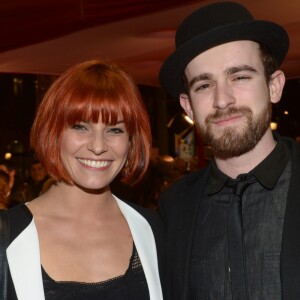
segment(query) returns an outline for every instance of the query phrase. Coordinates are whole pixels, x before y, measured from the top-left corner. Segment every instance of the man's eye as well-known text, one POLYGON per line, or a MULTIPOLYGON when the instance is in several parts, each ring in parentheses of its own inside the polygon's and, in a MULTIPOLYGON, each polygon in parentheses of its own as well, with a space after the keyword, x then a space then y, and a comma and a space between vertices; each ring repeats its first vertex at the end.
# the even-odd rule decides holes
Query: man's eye
POLYGON ((238 76, 234 78, 234 81, 237 81, 246 80, 250 78, 249 76, 238 76))
POLYGON ((208 89, 210 86, 210 84, 201 84, 203 85, 196 86, 195 91, 199 91, 208 89))

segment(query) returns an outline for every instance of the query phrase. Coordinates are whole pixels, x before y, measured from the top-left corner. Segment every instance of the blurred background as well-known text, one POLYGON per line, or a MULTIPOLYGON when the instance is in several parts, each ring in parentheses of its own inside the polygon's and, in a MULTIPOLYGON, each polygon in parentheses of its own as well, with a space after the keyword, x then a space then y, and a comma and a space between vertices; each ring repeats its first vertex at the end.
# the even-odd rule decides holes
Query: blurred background
MULTIPOLYGON (((0 96, 0 165, 5 164, 10 170, 14 170, 18 180, 23 183, 30 179, 30 169, 35 158, 29 146, 29 133, 36 110, 45 92, 56 77, 66 69, 75 64, 88 59, 101 58, 114 60, 124 66, 138 84, 150 116, 153 138, 152 161, 147 175, 142 183, 135 188, 145 191, 139 199, 129 194, 128 190, 116 181, 115 190, 122 196, 146 206, 156 207, 155 198, 174 180, 186 173, 204 166, 211 157, 210 151, 197 135, 192 124, 184 116, 177 100, 170 97, 159 87, 158 74, 161 64, 174 49, 174 38, 177 27, 186 16, 199 7, 215 1, 159 0, 113 0, 109 1, 99 0, 62 0, 58 1, 48 0, 16 0, 8 2, 3 0, 0 4, 0 96), (154 185, 158 186, 154 195, 150 191, 154 185)), ((290 37, 290 49, 282 66, 287 78, 282 100, 274 108, 272 127, 281 134, 299 140, 300 134, 300 0, 240 0, 252 13, 256 19, 270 20, 281 24, 287 31, 290 37)))

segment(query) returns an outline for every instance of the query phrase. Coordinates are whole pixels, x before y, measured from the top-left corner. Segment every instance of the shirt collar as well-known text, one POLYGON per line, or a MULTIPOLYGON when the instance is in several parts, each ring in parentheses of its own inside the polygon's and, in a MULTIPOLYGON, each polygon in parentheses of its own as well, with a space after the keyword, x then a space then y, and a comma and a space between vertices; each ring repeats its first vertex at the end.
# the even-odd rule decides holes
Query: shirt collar
POLYGON ((216 164, 214 158, 212 161, 211 174, 210 178, 209 176, 208 188, 207 190, 209 195, 219 192, 222 188, 228 176, 219 170, 216 164))
POLYGON ((275 185, 287 164, 289 160, 290 156, 290 152, 287 146, 282 139, 278 138, 276 146, 273 150, 259 165, 254 168, 251 172, 264 187, 268 189, 273 189, 275 185))
MULTIPOLYGON (((248 173, 252 173, 256 178, 265 188, 269 189, 273 189, 276 183, 283 171, 289 159, 290 153, 286 144, 282 140, 281 138, 276 136, 277 142, 276 146, 270 154, 258 165, 251 171, 248 173), (269 171, 272 170, 272 172, 269 171)), ((213 194, 219 192, 222 188, 228 176, 219 170, 213 158, 212 163, 211 174, 210 179, 208 185, 208 195, 213 194)))

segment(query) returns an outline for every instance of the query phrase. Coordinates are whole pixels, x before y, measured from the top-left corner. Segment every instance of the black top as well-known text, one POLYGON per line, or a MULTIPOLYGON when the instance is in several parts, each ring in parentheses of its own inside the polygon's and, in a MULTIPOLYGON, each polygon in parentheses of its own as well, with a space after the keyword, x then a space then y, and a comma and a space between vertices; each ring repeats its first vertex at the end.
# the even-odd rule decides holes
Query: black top
POLYGON ((42 267, 42 274, 44 287, 45 297, 46 300, 82 300, 86 299, 93 300, 91 299, 104 300, 146 300, 150 299, 146 280, 143 269, 136 249, 134 245, 132 256, 131 255, 129 266, 125 274, 105 281, 92 283, 65 281, 55 281, 47 274, 42 267))

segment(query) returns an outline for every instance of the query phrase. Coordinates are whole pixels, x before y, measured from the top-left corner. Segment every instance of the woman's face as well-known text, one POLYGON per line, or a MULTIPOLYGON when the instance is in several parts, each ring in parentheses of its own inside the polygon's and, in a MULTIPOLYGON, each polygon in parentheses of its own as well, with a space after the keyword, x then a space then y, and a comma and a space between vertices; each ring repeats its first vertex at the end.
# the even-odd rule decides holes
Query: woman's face
POLYGON ((86 189, 101 189, 107 187, 122 169, 126 161, 130 145, 129 135, 126 130, 122 117, 120 116, 116 125, 107 125, 101 122, 101 120, 97 123, 81 122, 72 126, 64 131, 62 136, 61 153, 62 162, 71 179, 77 185, 86 189))

